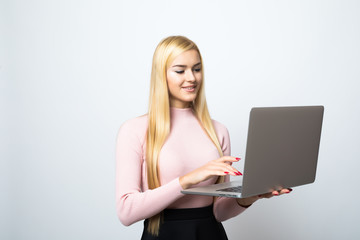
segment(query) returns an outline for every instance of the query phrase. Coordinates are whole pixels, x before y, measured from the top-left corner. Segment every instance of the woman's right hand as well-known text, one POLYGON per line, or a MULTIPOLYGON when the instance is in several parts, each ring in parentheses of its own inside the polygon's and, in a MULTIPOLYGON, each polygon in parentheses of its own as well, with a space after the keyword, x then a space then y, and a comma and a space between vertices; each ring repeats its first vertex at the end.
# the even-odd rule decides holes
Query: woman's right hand
POLYGON ((218 159, 213 160, 189 173, 179 178, 179 182, 183 189, 186 189, 194 185, 204 181, 214 176, 221 176, 230 175, 237 176, 242 175, 238 170, 232 167, 232 163, 240 160, 240 158, 233 157, 229 156, 224 156, 218 159))

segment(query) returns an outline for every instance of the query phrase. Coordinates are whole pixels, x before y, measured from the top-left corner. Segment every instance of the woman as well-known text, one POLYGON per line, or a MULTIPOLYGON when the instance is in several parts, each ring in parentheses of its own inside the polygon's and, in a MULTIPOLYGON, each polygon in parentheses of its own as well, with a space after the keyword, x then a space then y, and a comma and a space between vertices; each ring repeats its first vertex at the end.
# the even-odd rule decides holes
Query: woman
POLYGON ((241 159, 230 156, 230 141, 227 129, 217 121, 211 120, 207 107, 204 90, 202 59, 198 48, 195 43, 183 36, 172 36, 162 40, 156 48, 153 58, 148 114, 129 120, 122 125, 118 134, 116 154, 117 161, 116 174, 116 191, 117 211, 120 221, 127 226, 137 221, 145 219, 142 239, 228 239, 221 222, 239 214, 259 199, 290 192, 289 188, 267 194, 241 199, 195 195, 182 195, 181 190, 194 186, 208 185, 217 182, 229 181, 229 175, 237 176, 242 174, 231 165, 241 159))

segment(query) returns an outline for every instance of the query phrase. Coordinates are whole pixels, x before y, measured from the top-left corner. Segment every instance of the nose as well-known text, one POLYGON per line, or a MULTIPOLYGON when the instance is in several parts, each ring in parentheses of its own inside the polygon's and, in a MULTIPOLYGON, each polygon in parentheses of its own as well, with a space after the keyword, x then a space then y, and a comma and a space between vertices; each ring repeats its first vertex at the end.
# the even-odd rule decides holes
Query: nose
POLYGON ((195 81, 195 76, 192 70, 187 70, 189 71, 186 71, 185 77, 186 81, 195 81))

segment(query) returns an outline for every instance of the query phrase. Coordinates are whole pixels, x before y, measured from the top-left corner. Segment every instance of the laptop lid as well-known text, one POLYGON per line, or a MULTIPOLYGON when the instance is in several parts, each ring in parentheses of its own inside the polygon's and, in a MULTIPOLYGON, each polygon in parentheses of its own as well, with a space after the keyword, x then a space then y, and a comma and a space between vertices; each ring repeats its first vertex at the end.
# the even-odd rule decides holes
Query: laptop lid
POLYGON ((249 126, 247 142, 245 162, 243 174, 242 192, 232 192, 223 188, 238 186, 239 182, 233 182, 202 187, 189 189, 181 191, 186 194, 195 194, 243 198, 269 192, 283 188, 294 187, 314 182, 315 178, 320 140, 324 108, 323 106, 306 106, 302 107, 279 107, 253 108, 250 113, 249 126))
POLYGON ((323 106, 305 106, 303 107, 282 107, 252 108, 250 115, 249 126, 245 160, 242 193, 242 197, 253 196, 261 193, 265 193, 284 188, 294 187, 314 182, 315 179, 324 108, 323 106))

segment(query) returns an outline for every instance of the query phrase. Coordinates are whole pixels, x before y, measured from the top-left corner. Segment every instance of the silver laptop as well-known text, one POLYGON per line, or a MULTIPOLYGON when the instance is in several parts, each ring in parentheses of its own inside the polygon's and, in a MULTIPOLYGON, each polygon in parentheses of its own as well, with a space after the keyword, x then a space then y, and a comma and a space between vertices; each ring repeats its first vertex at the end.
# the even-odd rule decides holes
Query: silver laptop
POLYGON ((284 188, 289 188, 311 183, 315 181, 317 163, 324 110, 324 106, 302 106, 300 107, 278 107, 252 108, 250 116, 245 161, 243 175, 243 181, 237 181, 183 190, 182 193, 187 194, 192 194, 244 198, 270 192, 284 188))

